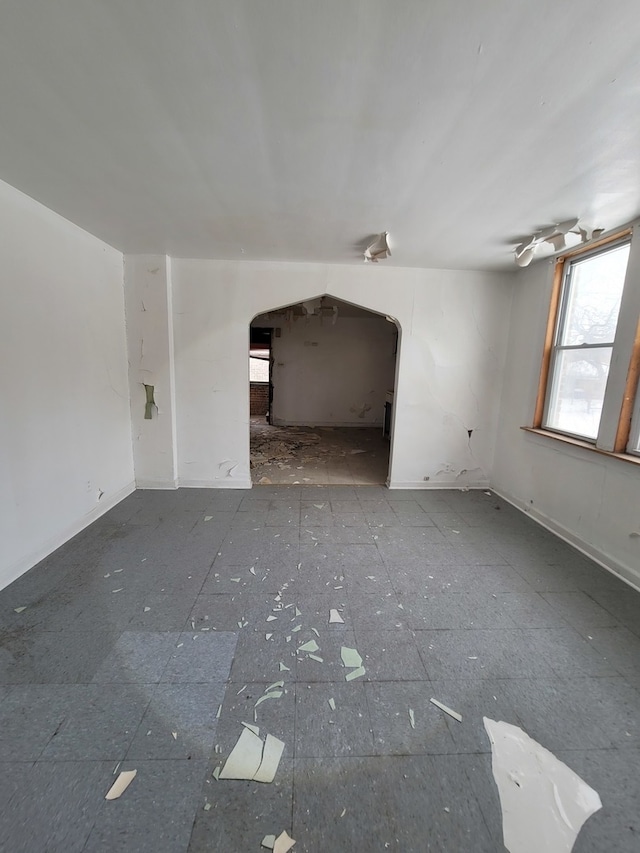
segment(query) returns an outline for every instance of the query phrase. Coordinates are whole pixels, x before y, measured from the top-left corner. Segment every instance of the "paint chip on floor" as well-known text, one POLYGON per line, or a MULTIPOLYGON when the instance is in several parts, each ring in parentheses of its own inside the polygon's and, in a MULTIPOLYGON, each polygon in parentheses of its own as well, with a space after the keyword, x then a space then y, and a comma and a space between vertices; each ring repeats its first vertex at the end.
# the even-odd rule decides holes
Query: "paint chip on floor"
POLYGON ((341 649, 341 657, 343 664, 346 668, 358 668, 362 666, 363 661, 356 649, 342 646, 341 649))
POLYGON ((344 621, 341 616, 337 609, 330 609, 329 624, 335 624, 337 623, 344 624, 344 621))
POLYGON ((273 853, 286 853, 297 843, 288 835, 286 831, 284 831, 275 840, 273 849, 273 853))
POLYGON ((430 702, 453 718, 462 723, 462 716, 457 712, 435 699, 431 697, 430 702))
POLYGON ((312 639, 298 647, 297 652, 308 652, 312 653, 318 651, 319 647, 315 640, 312 639))
POLYGON ((491 743, 492 755, 492 770, 499 794, 503 817, 503 835, 505 847, 512 853, 570 853, 582 827, 589 817, 603 806, 598 793, 558 758, 516 726, 484 717, 483 722, 491 743))
POLYGON ((27 609, 26 606, 19 606, 21 607, 14 608, 14 611, 19 614, 20 613, 27 609))
POLYGON ((137 770, 122 771, 105 796, 105 800, 111 800, 118 799, 126 790, 137 774, 137 770))
POLYGON ((346 674, 345 679, 346 681, 350 681, 360 677, 364 676, 366 672, 365 668, 362 666, 355 669, 346 674))
POLYGON ((336 704, 334 698, 329 698, 328 703, 332 711, 335 711, 336 707, 336 704))

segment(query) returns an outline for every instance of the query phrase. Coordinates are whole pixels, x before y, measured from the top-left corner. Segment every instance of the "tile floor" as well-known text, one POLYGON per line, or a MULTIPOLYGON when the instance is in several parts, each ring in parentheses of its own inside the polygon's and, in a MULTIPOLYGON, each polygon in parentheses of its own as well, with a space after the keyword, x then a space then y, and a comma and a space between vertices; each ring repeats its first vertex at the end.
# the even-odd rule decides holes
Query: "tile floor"
POLYGON ((3 849, 15 853, 93 851, 192 853, 259 851, 262 836, 287 830, 297 841, 295 851, 502 851, 500 810, 482 718, 486 716, 518 725, 569 765, 599 792, 604 807, 584 825, 574 852, 640 850, 640 595, 496 498, 481 492, 438 491, 396 492, 379 487, 272 487, 245 491, 136 492, 0 594, 0 835, 3 849), (214 780, 211 772, 226 758, 267 685, 282 678, 287 689, 281 699, 262 702, 255 715, 261 728, 287 744, 274 784, 214 780), (340 660, 341 645, 356 647, 364 658, 365 677, 346 683, 340 660), (137 769, 138 776, 120 800, 104 801, 117 769, 137 769), (293 651, 308 639, 316 639, 323 663, 293 651), (432 695, 463 714, 462 725, 429 704, 432 695), (327 625, 331 607, 341 609, 344 625, 327 625))

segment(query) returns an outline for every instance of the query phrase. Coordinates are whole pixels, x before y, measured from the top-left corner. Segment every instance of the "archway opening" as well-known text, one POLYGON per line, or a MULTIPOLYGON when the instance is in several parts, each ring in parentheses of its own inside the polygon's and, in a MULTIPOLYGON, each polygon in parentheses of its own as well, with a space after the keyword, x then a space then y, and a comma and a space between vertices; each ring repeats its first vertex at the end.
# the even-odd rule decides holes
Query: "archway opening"
POLYGON ((255 317, 250 324, 250 449, 251 477, 253 485, 370 485, 388 483, 393 431, 393 414, 399 342, 399 329, 394 319, 328 295, 272 309, 255 317))

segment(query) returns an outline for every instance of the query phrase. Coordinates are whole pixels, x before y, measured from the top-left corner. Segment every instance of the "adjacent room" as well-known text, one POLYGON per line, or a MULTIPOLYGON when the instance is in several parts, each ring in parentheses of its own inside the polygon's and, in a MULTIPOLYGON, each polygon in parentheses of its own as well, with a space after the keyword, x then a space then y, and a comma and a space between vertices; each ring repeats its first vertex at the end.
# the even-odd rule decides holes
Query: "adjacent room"
POLYGON ((250 341, 263 340, 261 351, 254 342, 250 351, 251 474, 253 484, 370 485, 386 483, 388 477, 398 341, 398 328, 392 319, 325 295, 315 299, 277 309, 255 317, 250 328, 250 341))
POLYGON ((283 0, 85 1, 6 0, 0 12, 0 835, 10 853, 208 853, 212 851, 460 853, 638 853, 640 838, 640 25, 637 3, 407 0, 283 0))

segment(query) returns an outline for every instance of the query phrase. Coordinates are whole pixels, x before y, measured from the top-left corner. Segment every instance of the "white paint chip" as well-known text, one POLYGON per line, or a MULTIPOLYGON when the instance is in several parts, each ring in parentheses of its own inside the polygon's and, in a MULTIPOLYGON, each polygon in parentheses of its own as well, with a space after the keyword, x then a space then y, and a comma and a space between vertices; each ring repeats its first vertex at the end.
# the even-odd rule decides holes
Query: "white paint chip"
POLYGON ((409 708, 409 714, 410 724, 412 729, 415 729, 415 715, 413 709, 409 708))
POLYGON ((111 800, 118 799, 126 790, 136 776, 138 770, 122 771, 107 793, 105 797, 106 800, 111 800))
POLYGON ((295 615, 296 617, 300 617, 302 614, 298 607, 296 607, 295 611, 295 615))
POLYGON ((276 838, 273 849, 273 853, 286 853, 297 843, 288 835, 286 831, 284 831, 276 838))
POLYGON ((346 674, 345 679, 346 681, 350 681, 365 675, 366 671, 364 667, 361 666, 356 669, 352 670, 346 674))
POLYGON ((290 668, 286 666, 283 662, 280 662, 279 665, 279 671, 283 672, 284 671, 290 671, 290 668))
POLYGON ((266 633, 265 635, 265 639, 268 641, 273 637, 273 633, 266 633))
POLYGON ((278 739, 268 734, 264 743, 259 736, 259 728, 250 724, 243 723, 243 730, 236 744, 219 774, 219 779, 231 779, 255 781, 267 783, 272 782, 275 777, 284 748, 284 743, 278 739))
POLYGON ((431 697, 430 702, 439 708, 453 718, 462 723, 462 716, 457 712, 435 699, 431 697))
POLYGON ((328 703, 332 711, 335 711, 336 707, 336 704, 334 698, 329 698, 328 703))
POLYGON ((120 588, 112 590, 112 593, 118 593, 124 590, 122 589, 124 588, 120 588))
POLYGON ((502 806, 504 846, 512 853, 570 853, 582 827, 588 818, 602 807, 599 795, 565 764, 519 728, 505 722, 498 722, 484 717, 483 722, 492 746, 492 768, 502 806))
POLYGON ((312 639, 298 647, 297 652, 309 652, 313 653, 319 650, 319 647, 315 640, 312 639))
POLYGON ((266 619, 267 622, 269 622, 277 620, 277 617, 272 615, 269 615, 266 619))
POLYGON ((337 609, 330 609, 329 624, 339 623, 344 624, 344 621, 341 616, 337 609))
POLYGON ((177 740, 178 734, 177 732, 172 732, 172 736, 174 740, 177 740))
POLYGON ((363 660, 355 648, 341 647, 341 657, 343 664, 346 668, 357 668, 362 667, 363 660))
POLYGON ((221 768, 220 766, 216 766, 212 772, 212 776, 218 781, 220 776, 221 768))
POLYGON ((274 780, 284 748, 284 743, 274 736, 267 734, 264 746, 262 760, 259 768, 252 780, 264 783, 270 783, 274 780))
POLYGON ((152 609, 150 607, 146 606, 145 606, 143 610, 143 612, 148 612, 152 609))
POLYGON ((13 609, 17 614, 21 613, 27 609, 26 606, 21 606, 13 609))
POLYGON ((216 719, 220 719, 222 708, 222 704, 219 704, 218 709, 216 715, 216 719))
POLYGON ((273 834, 269 835, 265 835, 261 843, 261 847, 272 850, 274 846, 276 838, 277 837, 273 834))
POLYGON ((223 767, 220 773, 219 779, 253 780, 261 764, 263 748, 263 741, 255 732, 245 727, 223 767))
POLYGON ((256 575, 255 568, 251 566, 249 570, 251 574, 255 576, 256 575))
POLYGON ((309 658, 314 660, 318 662, 323 662, 323 658, 320 657, 314 654, 310 653, 308 656, 309 658))

